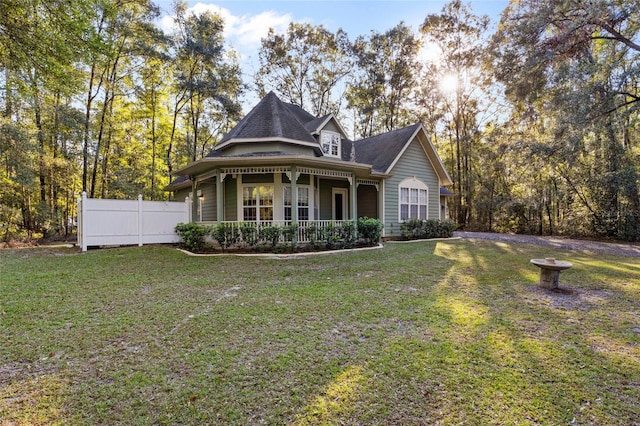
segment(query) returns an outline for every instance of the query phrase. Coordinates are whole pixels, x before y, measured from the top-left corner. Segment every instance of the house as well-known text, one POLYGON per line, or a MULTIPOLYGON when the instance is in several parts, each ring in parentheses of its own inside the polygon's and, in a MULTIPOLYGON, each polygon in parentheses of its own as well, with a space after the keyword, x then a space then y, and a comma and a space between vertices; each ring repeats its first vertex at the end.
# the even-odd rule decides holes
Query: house
POLYGON ((353 142, 334 115, 315 117, 297 106, 282 101, 271 91, 227 134, 207 156, 175 172, 176 178, 166 189, 173 192, 175 199, 183 200, 191 194, 197 194, 197 202, 192 204, 192 217, 197 222, 251 222, 277 224, 297 223, 301 227, 312 221, 318 226, 366 216, 379 219, 384 223, 383 235, 387 237, 399 236, 401 222, 411 218, 446 219, 444 186, 453 184, 423 126, 418 124, 353 142))

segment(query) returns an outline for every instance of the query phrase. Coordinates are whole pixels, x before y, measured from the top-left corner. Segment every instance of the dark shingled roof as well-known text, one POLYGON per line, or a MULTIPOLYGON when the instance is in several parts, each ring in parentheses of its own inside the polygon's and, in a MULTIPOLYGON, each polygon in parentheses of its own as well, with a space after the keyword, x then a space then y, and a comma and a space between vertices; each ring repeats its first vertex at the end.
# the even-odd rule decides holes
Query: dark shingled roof
POLYGON ((326 116, 318 117, 313 117, 313 119, 305 123, 305 127, 308 132, 312 133, 318 130, 318 127, 330 116, 328 115, 324 115, 326 116))
MULTIPOLYGON (((420 123, 400 129, 379 135, 355 141, 356 159, 357 162, 372 165, 374 171, 384 173, 393 162, 406 144, 420 126, 420 123)), ((343 155, 345 153, 343 147, 343 155)))
POLYGON ((285 106, 290 112, 290 113, 294 115, 297 120, 306 127, 307 123, 314 121, 316 118, 315 116, 301 108, 300 106, 289 103, 283 103, 285 106))
POLYGON ((285 138, 299 141, 317 143, 313 136, 306 129, 302 120, 306 122, 315 118, 300 108, 280 101, 274 92, 270 92, 220 141, 220 144, 233 139, 285 138))

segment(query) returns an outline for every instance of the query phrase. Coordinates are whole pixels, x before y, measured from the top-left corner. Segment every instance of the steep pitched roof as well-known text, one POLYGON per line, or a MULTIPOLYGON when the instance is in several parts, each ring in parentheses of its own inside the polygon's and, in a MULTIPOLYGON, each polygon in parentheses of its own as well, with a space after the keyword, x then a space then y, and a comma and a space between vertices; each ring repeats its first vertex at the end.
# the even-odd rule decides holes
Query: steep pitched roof
MULTIPOLYGON (((301 108, 300 106, 289 103, 282 102, 283 104, 296 119, 302 124, 306 127, 309 122, 316 120, 315 116, 301 108)), ((269 92, 272 93, 274 92, 269 92)))
POLYGON ((352 142, 355 144, 356 158, 356 162, 372 165, 374 170, 383 173, 387 172, 389 168, 407 143, 421 125, 419 123, 414 125, 386 133, 352 142))
MULTIPOLYGON (((435 170, 442 185, 451 185, 451 179, 446 171, 442 162, 420 123, 386 133, 356 141, 346 140, 346 133, 336 118, 331 114, 320 117, 316 117, 296 105, 282 102, 274 92, 269 92, 218 144, 205 158, 194 162, 175 173, 180 174, 197 174, 207 169, 208 165, 223 159, 238 161, 261 157, 264 161, 298 155, 282 151, 278 147, 268 152, 241 152, 231 156, 224 153, 227 146, 244 143, 275 142, 312 147, 317 156, 304 157, 304 162, 314 158, 323 157, 320 144, 315 137, 331 122, 343 136, 339 158, 324 157, 323 161, 340 163, 344 162, 351 163, 353 167, 366 166, 370 170, 382 175, 389 174, 412 141, 417 140, 422 146, 428 159, 435 170)), ((186 184, 182 181, 175 180, 170 186, 186 184)))
POLYGON ((452 181, 434 147, 430 141, 422 125, 418 123, 411 126, 368 138, 353 142, 355 144, 356 158, 356 162, 372 165, 374 171, 381 173, 389 173, 411 142, 415 139, 421 144, 428 160, 431 164, 439 178, 442 185, 451 185, 452 181))
MULTIPOLYGON (((235 140, 285 139, 307 143, 318 144, 315 139, 306 128, 302 121, 307 122, 316 118, 295 105, 283 103, 274 92, 270 92, 219 142, 218 147, 222 147, 231 143, 235 140)), ((207 156, 212 156, 213 152, 207 156)))

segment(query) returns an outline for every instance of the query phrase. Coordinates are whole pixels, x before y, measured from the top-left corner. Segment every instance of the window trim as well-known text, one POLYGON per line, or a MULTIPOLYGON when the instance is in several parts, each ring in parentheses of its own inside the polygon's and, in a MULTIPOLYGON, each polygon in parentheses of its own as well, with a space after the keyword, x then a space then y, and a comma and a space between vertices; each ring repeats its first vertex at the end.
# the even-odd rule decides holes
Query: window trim
POLYGON ((348 188, 337 187, 333 187, 332 190, 331 207, 332 205, 332 221, 338 220, 336 218, 336 207, 335 198, 336 194, 340 194, 343 196, 342 211, 343 220, 349 220, 349 192, 348 188))
POLYGON ((255 208, 256 212, 256 222, 269 222, 275 220, 275 206, 276 198, 275 200, 276 189, 274 183, 243 183, 241 186, 241 192, 238 197, 240 201, 241 207, 240 213, 242 217, 240 221, 254 221, 244 218, 244 209, 250 207, 255 208), (253 187, 257 188, 262 187, 271 187, 272 193, 272 204, 268 205, 262 204, 260 196, 260 192, 258 191, 256 199, 256 206, 246 206, 244 202, 244 190, 248 187, 253 187), (272 219, 262 219, 260 216, 260 209, 264 207, 267 208, 271 207, 272 213, 272 219))
MULTIPOLYGON (((299 202, 300 198, 298 193, 298 204, 297 208, 307 208, 308 212, 309 221, 312 220, 313 214, 313 202, 312 198, 313 194, 312 187, 311 185, 295 185, 299 192, 300 189, 307 189, 308 193, 308 206, 300 206, 299 202)), ((287 188, 291 189, 292 188, 291 184, 282 184, 282 205, 283 209, 282 212, 282 216, 285 221, 290 221, 293 219, 287 219, 285 211, 286 207, 294 207, 292 205, 288 206, 285 204, 286 200, 285 192, 287 188)), ((301 221, 299 213, 298 209, 298 221, 301 221)))
POLYGON ((413 177, 402 180, 398 185, 398 222, 402 223, 410 219, 422 219, 424 220, 429 219, 429 188, 424 182, 414 177, 413 177), (402 190, 405 189, 409 190, 408 199, 406 203, 403 203, 402 196, 402 190), (413 203, 411 201, 411 189, 417 190, 417 202, 413 203), (407 205, 408 212, 407 213, 407 219, 402 219, 402 205, 407 205), (417 206, 417 217, 411 217, 411 210, 412 206, 417 206), (425 204, 420 203, 420 191, 425 191, 425 204), (425 215, 424 219, 420 214, 421 206, 424 206, 425 215))
POLYGON ((341 154, 342 146, 341 148, 342 140, 341 135, 337 132, 326 130, 322 130, 320 133, 320 142, 321 148, 323 155, 336 158, 340 158, 341 154), (332 140, 329 143, 329 152, 324 152, 324 140, 326 136, 332 137, 337 135, 337 143, 332 140), (337 149, 337 154, 332 154, 332 147, 335 145, 337 149))

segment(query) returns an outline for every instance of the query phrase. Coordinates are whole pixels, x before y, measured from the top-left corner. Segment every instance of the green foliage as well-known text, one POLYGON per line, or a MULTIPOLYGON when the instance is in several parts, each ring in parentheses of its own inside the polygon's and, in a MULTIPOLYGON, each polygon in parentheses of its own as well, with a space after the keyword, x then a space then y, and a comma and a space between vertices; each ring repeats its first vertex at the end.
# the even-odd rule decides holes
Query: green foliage
POLYGON ((255 76, 255 81, 261 96, 272 90, 276 91, 287 101, 300 106, 317 116, 323 116, 330 113, 335 113, 342 97, 342 93, 336 93, 345 77, 352 73, 352 60, 349 54, 350 44, 346 33, 340 29, 334 34, 322 26, 313 26, 307 23, 295 23, 291 22, 285 34, 277 34, 271 28, 266 37, 262 39, 259 54, 260 67, 255 76))
POLYGON ((313 222, 308 222, 306 227, 304 228, 305 236, 309 243, 310 247, 315 248, 319 248, 319 240, 322 240, 321 236, 319 236, 319 228, 316 222, 312 221, 313 222))
POLYGON ((250 222, 244 222, 239 225, 240 238, 243 242, 252 248, 258 244, 259 240, 259 231, 256 223, 250 222))
POLYGON ((510 126, 504 128, 505 140, 520 140, 504 161, 502 182, 506 183, 492 199, 504 197, 507 205, 512 202, 524 205, 527 214, 516 218, 493 203, 514 227, 525 232, 579 234, 639 241, 640 237, 633 218, 640 213, 638 141, 638 126, 640 94, 637 83, 640 73, 640 47, 637 43, 640 28, 634 18, 640 11, 639 3, 604 0, 593 4, 585 2, 557 2, 523 3, 517 7, 507 7, 491 44, 491 58, 495 75, 505 86, 506 98, 511 104, 510 126))
POLYGON ((409 219, 401 224, 401 236, 406 239, 410 240, 415 239, 444 238, 451 238, 457 226, 454 221, 448 220, 442 221, 435 219, 429 219, 425 220, 421 219, 409 219))
POLYGON ((386 131, 390 131, 413 123, 413 115, 409 112, 410 106, 402 100, 408 99, 416 86, 421 65, 417 57, 420 47, 420 40, 405 23, 403 21, 383 34, 372 30, 370 36, 358 36, 353 45, 353 53, 357 64, 354 84, 350 85, 346 95, 350 107, 359 112, 356 119, 357 133, 362 137, 368 137, 386 131))
MULTIPOLYGON (((318 115, 354 116, 356 138, 423 121, 453 181, 447 203, 452 216, 462 227, 491 231, 595 236, 640 241, 640 123, 639 3, 608 0, 593 2, 550 1, 524 2, 506 8, 487 52, 487 18, 473 14, 470 6, 456 0, 424 18, 419 35, 402 22, 387 31, 354 34, 353 44, 342 29, 333 33, 320 26, 293 23, 281 35, 272 30, 263 41, 255 82, 260 92, 275 90, 282 98, 318 115), (442 54, 425 64, 418 55, 422 36, 442 54), (445 92, 441 83, 446 77, 459 84, 445 92), (340 104, 350 106, 348 111, 336 111, 340 104)), ((245 89, 236 53, 229 49, 224 37, 225 19, 215 13, 189 14, 187 2, 175 1, 175 33, 164 34, 156 25, 160 9, 149 0, 49 2, 42 0, 7 0, 0 5, 0 106, 0 192, 2 239, 41 233, 52 236, 72 234, 78 195, 84 190, 94 197, 164 199, 171 172, 206 154, 241 116, 239 101, 245 89)), ((350 244, 351 236, 344 230, 313 228, 307 231, 311 247, 350 244)), ((270 243, 246 228, 241 240, 249 247, 270 243)), ((387 235, 398 236, 398 224, 387 228, 387 235)), ((234 241, 225 237, 225 246, 234 241)))
POLYGON ((225 22, 220 14, 208 12, 197 14, 188 14, 186 3, 176 3, 176 23, 180 29, 176 34, 174 41, 176 57, 172 64, 180 94, 182 112, 190 126, 188 144, 183 148, 190 159, 194 161, 206 155, 224 134, 240 117, 242 110, 238 100, 244 89, 236 54, 227 51, 223 34, 225 22), (213 116, 213 120, 204 118, 213 116))
POLYGON ((339 228, 339 234, 341 243, 341 247, 346 248, 350 248, 354 246, 357 238, 356 226, 353 221, 343 221, 339 228))
POLYGON ((281 236, 281 228, 276 225, 270 226, 264 226, 260 229, 259 234, 260 239, 270 246, 271 248, 275 248, 279 241, 281 236))
POLYGON ((208 231, 205 226, 191 222, 189 223, 179 223, 175 228, 176 233, 179 235, 182 241, 182 245, 189 251, 201 251, 206 248, 205 236, 207 235, 208 231))
POLYGON ((240 228, 230 223, 220 223, 213 227, 211 231, 211 234, 215 240, 219 243, 223 251, 237 243, 239 241, 241 234, 240 228))
POLYGON ((296 224, 290 224, 282 227, 281 230, 282 237, 285 242, 286 243, 290 244, 292 249, 296 246, 298 238, 298 234, 299 226, 296 224))
POLYGON ((489 24, 489 18, 485 16, 476 16, 469 5, 459 0, 453 0, 445 5, 440 13, 427 15, 421 27, 421 31, 430 44, 437 46, 442 53, 439 60, 432 63, 425 77, 428 83, 424 85, 426 93, 433 95, 425 98, 421 105, 425 111, 425 122, 439 122, 441 130, 434 126, 433 131, 440 131, 439 138, 450 143, 442 143, 438 148, 453 181, 454 194, 450 199, 450 211, 453 218, 463 226, 469 224, 473 219, 477 203, 476 188, 480 184, 476 170, 484 170, 491 165, 482 157, 483 151, 482 135, 477 129, 483 126, 479 120, 489 111, 493 111, 495 101, 484 70, 481 65, 486 47, 485 32, 489 24))
POLYGON ((325 247, 330 249, 337 248, 341 246, 340 242, 339 227, 332 222, 322 228, 320 235, 324 243, 325 247))
POLYGON ((379 219, 375 219, 366 217, 361 217, 358 219, 358 223, 357 227, 360 238, 364 240, 366 244, 372 245, 377 244, 380 240, 383 227, 382 223, 379 219))

